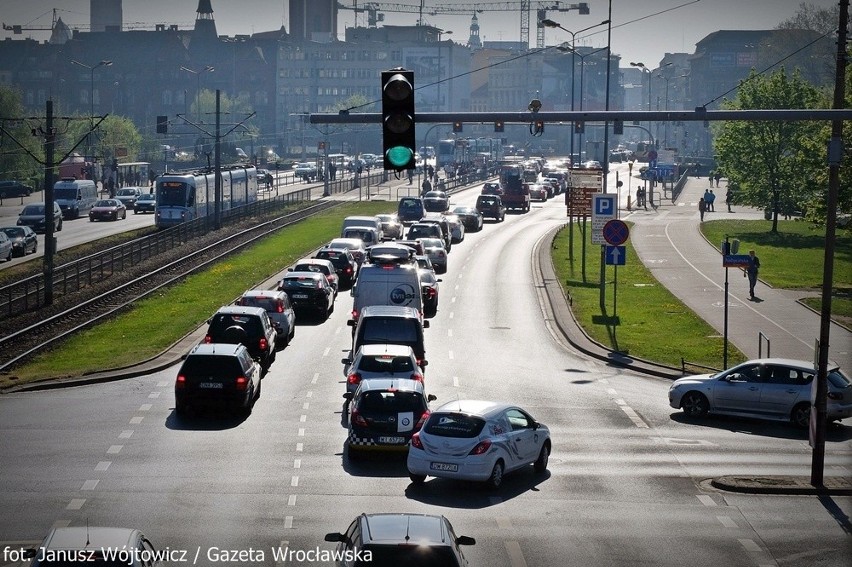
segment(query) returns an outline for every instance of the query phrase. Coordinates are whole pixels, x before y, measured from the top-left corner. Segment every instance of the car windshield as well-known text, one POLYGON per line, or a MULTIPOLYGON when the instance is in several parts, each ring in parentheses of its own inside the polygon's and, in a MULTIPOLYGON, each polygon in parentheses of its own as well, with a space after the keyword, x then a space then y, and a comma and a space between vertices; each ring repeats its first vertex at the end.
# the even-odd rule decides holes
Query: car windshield
POLYGON ((155 195, 150 193, 145 193, 140 196, 138 200, 141 201, 152 200, 152 202, 155 198, 155 195))
POLYGON ((22 228, 8 227, 1 230, 10 238, 14 238, 24 236, 24 232, 22 228))
POLYGON ((419 209, 421 208, 421 204, 419 202, 415 201, 401 201, 400 205, 399 205, 401 209, 419 209))
POLYGON ((110 200, 100 200, 95 203, 95 207, 109 207, 116 206, 114 202, 110 200))
POLYGON ((431 435, 445 437, 468 438, 477 437, 482 430, 486 421, 479 417, 453 413, 433 413, 424 427, 424 431, 431 435))
POLYGON ((443 248, 443 243, 440 239, 434 238, 424 238, 420 240, 425 248, 443 248))
POLYGON ((370 356, 363 356, 358 366, 359 370, 366 372, 388 373, 399 372, 411 372, 415 370, 414 366, 410 357, 406 356, 374 355, 370 356))
POLYGON ((29 205, 24 208, 21 214, 24 215, 44 215, 45 211, 45 207, 42 203, 41 205, 29 205))
POLYGON ((137 194, 136 190, 134 189, 122 189, 118 191, 117 196, 133 196, 137 194))
POLYGON ((418 392, 390 390, 386 391, 380 391, 376 390, 367 392, 362 396, 358 405, 358 409, 363 412, 387 412, 391 413, 415 411, 423 409, 424 404, 422 395, 418 392))

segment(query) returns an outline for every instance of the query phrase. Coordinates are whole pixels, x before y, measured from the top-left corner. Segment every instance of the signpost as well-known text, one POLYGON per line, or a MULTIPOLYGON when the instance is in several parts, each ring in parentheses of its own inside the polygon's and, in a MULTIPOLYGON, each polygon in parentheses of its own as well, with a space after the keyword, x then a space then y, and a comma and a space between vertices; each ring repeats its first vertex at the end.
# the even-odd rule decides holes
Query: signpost
POLYGON ((603 235, 603 229, 607 222, 616 219, 617 211, 616 194, 597 193, 592 196, 592 232, 591 239, 592 243, 602 245, 607 243, 603 235))

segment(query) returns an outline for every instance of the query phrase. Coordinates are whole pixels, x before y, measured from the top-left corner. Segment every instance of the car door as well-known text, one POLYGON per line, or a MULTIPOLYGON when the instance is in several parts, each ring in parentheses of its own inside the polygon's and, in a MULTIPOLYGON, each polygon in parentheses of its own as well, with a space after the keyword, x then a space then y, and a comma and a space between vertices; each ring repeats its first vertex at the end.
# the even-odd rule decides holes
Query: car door
POLYGON ((790 415, 794 405, 800 401, 808 401, 810 393, 810 382, 813 377, 813 372, 806 374, 800 369, 782 365, 771 365, 767 380, 762 386, 760 401, 760 411, 770 414, 774 417, 785 417, 790 415))
POLYGON ((535 421, 524 412, 517 408, 510 408, 505 413, 505 419, 508 423, 509 448, 513 462, 509 468, 516 468, 533 462, 537 457, 541 440, 535 426, 535 421))
POLYGON ((762 364, 752 364, 738 367, 714 382, 713 391, 713 405, 715 410, 722 412, 759 413, 760 396, 764 380, 770 369, 762 364))

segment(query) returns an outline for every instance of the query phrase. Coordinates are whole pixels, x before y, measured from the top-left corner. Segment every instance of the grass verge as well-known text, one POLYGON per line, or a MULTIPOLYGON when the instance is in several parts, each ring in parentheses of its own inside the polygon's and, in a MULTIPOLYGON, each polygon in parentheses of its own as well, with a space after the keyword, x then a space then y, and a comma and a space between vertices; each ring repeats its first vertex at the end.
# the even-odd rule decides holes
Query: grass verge
POLYGON ((342 219, 350 215, 368 215, 392 211, 393 205, 387 202, 365 202, 346 204, 311 218, 311 222, 302 222, 277 232, 239 254, 220 262, 203 272, 186 278, 180 285, 173 286, 139 302, 129 311, 77 335, 49 350, 36 356, 29 362, 0 377, 0 388, 42 379, 74 376, 131 365, 155 356, 210 317, 219 307, 230 303, 244 291, 257 286, 331 239, 338 236, 342 219))
MULTIPOLYGON (((654 278, 649 270, 639 262, 630 242, 626 242, 628 259, 625 266, 619 266, 617 276, 616 317, 613 317, 615 278, 614 266, 606 266, 606 283, 604 309, 600 302, 600 285, 601 247, 591 243, 591 225, 587 223, 585 277, 583 273, 583 243, 582 224, 574 222, 570 229, 567 225, 555 236, 552 253, 555 271, 563 288, 570 296, 575 317, 590 336, 605 346, 632 356, 680 368, 682 359, 690 363, 713 368, 722 368, 724 340, 711 326, 696 315, 654 278), (569 259, 571 230, 573 230, 573 263, 569 259)), ((745 355, 729 344, 728 355, 729 366, 745 360, 745 355)))

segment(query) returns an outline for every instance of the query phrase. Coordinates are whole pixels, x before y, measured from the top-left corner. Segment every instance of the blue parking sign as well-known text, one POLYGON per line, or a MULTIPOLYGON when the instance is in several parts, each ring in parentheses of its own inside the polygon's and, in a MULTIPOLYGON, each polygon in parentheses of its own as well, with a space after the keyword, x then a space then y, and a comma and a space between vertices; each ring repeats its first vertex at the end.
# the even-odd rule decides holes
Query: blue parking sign
POLYGON ((616 213, 616 198, 615 194, 599 194, 594 196, 594 215, 601 217, 615 217, 616 213))

